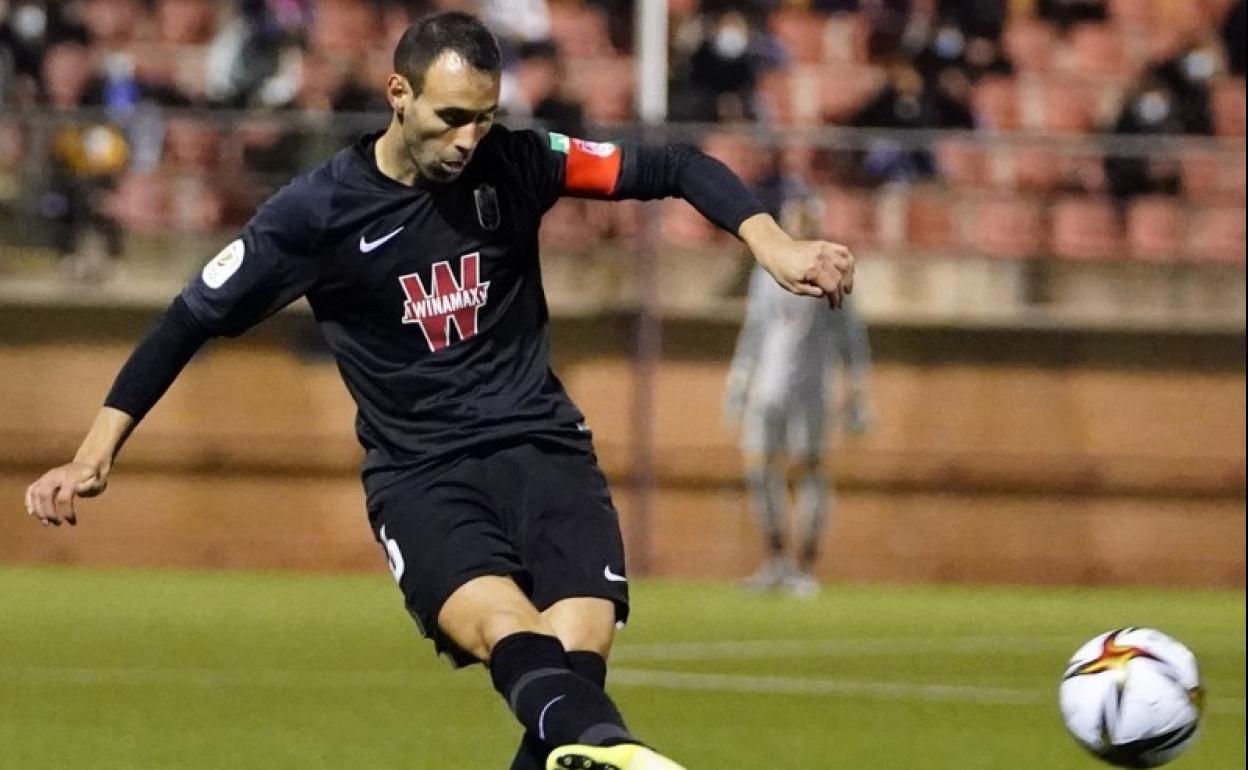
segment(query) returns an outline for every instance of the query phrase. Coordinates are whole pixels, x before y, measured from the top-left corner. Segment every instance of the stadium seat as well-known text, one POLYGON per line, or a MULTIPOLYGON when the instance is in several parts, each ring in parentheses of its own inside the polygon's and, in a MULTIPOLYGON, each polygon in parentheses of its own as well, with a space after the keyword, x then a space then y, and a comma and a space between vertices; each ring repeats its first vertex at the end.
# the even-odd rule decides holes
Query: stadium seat
POLYGON ((906 243, 914 252, 940 252, 950 250, 957 241, 956 200, 946 193, 932 191, 916 192, 907 199, 906 224, 906 243))
POLYGON ((169 228, 170 200, 169 190, 165 180, 154 174, 131 174, 124 175, 105 204, 106 210, 131 234, 149 236, 167 232, 169 228))
POLYGON ((1116 22, 1135 28, 1143 29, 1152 25, 1156 16, 1156 0, 1109 0, 1110 18, 1116 22))
POLYGON ((182 171, 206 172, 215 169, 220 158, 221 133, 218 127, 209 122, 192 118, 180 117, 167 120, 165 126, 164 160, 173 168, 182 171))
POLYGON ((1129 206, 1127 215, 1126 234, 1130 255, 1137 260, 1152 262, 1169 262, 1179 258, 1183 249, 1185 217, 1182 207, 1174 198, 1163 196, 1145 196, 1132 201, 1129 206))
POLYGON ((1070 43, 1075 71, 1085 77, 1127 78, 1134 73, 1136 66, 1129 55, 1127 42, 1122 29, 1113 25, 1100 23, 1086 23, 1077 25, 1070 33, 1070 43))
POLYGON ((1021 125, 1020 116, 1018 87, 1014 78, 1000 77, 989 77, 982 80, 976 85, 973 98, 973 106, 978 127, 994 131, 1016 131, 1021 125))
POLYGON ((108 49, 114 49, 134 39, 141 21, 146 18, 144 4, 134 0, 94 0, 81 6, 81 20, 90 33, 93 44, 108 49))
POLYGON ((824 218, 823 223, 824 237, 837 242, 846 244, 854 248, 860 248, 878 243, 875 194, 870 191, 853 191, 837 188, 825 188, 820 194, 824 204, 824 218))
POLYGON ((1052 68, 1053 54, 1057 44, 1057 31, 1053 26, 1037 19, 1024 18, 1010 21, 1003 32, 1003 41, 1006 52, 1020 72, 1047 72, 1052 68))
POLYGON ((951 139, 937 140, 934 149, 935 159, 941 176, 953 187, 975 187, 984 183, 986 176, 986 151, 980 143, 972 139, 951 139))
POLYGON ((966 246, 976 253, 999 258, 1022 258, 1038 256, 1044 253, 1046 236, 1044 211, 1039 201, 1011 196, 982 199, 969 207, 969 225, 966 246))
POLYGON ((1045 191, 1057 188, 1064 178, 1065 170, 1061 151, 1042 145, 1023 145, 1008 150, 1009 174, 1007 178, 1012 183, 1008 186, 1023 190, 1045 191))
POLYGON ((810 63, 821 62, 824 58, 824 23, 825 17, 812 11, 794 8, 782 8, 772 14, 768 22, 769 30, 796 61, 810 63))
POLYGON ((1185 196, 1197 202, 1226 202, 1230 200, 1242 202, 1245 197, 1245 155, 1241 152, 1218 152, 1190 151, 1184 153, 1180 160, 1182 187, 1185 196))
POLYGON ((572 198, 563 198, 542 219, 540 234, 543 247, 554 250, 573 251, 582 250, 592 247, 596 240, 595 228, 587 226, 586 205, 588 201, 572 198))
POLYGON ((208 43, 214 35, 216 26, 216 10, 211 0, 159 0, 156 10, 156 24, 160 42, 180 45, 201 44, 208 43))
POLYGON ((1211 93, 1211 103, 1214 120, 1215 131, 1219 136, 1245 137, 1245 121, 1246 109, 1245 80, 1236 78, 1227 78, 1216 83, 1211 93))
POLYGON ((814 100, 818 104, 824 122, 843 122, 864 105, 885 85, 886 75, 882 68, 868 65, 825 64, 811 72, 811 78, 801 83, 807 90, 798 98, 814 100))
POLYGON ((1108 198, 1080 195, 1070 195, 1059 198, 1053 205, 1051 213, 1052 225, 1051 247, 1054 255, 1060 258, 1075 260, 1089 260, 1112 259, 1122 256, 1123 250, 1119 217, 1114 205, 1108 198))
POLYGON ((551 23, 551 35, 559 44, 565 56, 571 59, 589 58, 611 56, 614 52, 610 45, 606 18, 601 11, 589 4, 551 3, 549 7, 551 23))
POLYGON ((823 57, 826 62, 862 63, 868 61, 868 39, 870 31, 870 25, 865 15, 860 13, 842 13, 830 17, 824 22, 823 39, 823 57))
POLYGON ((682 199, 664 199, 662 207, 661 240, 665 247, 687 249, 704 247, 714 239, 714 227, 696 210, 682 199))
POLYGON ((723 163, 738 176, 749 184, 756 184, 760 179, 764 169, 764 153, 753 138, 745 134, 721 132, 708 134, 702 138, 702 150, 723 163))
POLYGON ((587 118, 594 122, 608 124, 625 122, 634 115, 635 64, 633 59, 628 57, 608 57, 579 61, 571 70, 574 93, 581 99, 587 118))
POLYGON ((372 44, 379 26, 379 20, 372 4, 355 2, 351 0, 319 0, 313 15, 309 35, 314 48, 323 53, 336 56, 353 57, 362 54, 366 47, 372 44))
POLYGON ((1023 129, 1061 134, 1085 134, 1093 128, 1095 121, 1095 97, 1091 85, 1083 78, 1053 77, 1029 78, 1021 85, 1021 100, 1020 105, 1023 129))
POLYGON ((1186 255, 1190 260, 1243 265, 1245 261, 1245 217, 1243 207, 1221 206, 1211 206, 1194 212, 1188 232, 1188 246, 1186 255))

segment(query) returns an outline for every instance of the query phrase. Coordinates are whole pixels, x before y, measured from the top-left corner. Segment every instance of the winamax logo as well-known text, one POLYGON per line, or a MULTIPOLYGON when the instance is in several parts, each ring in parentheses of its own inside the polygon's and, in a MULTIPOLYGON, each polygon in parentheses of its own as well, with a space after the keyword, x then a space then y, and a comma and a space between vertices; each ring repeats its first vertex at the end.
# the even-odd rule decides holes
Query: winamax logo
POLYGON ((480 281, 480 257, 479 252, 461 256, 458 279, 453 272, 449 260, 433 264, 431 286, 427 288, 418 273, 403 275, 399 279, 407 298, 402 319, 403 324, 418 324, 432 352, 438 352, 452 343, 451 330, 453 325, 459 341, 474 337, 478 332, 478 313, 488 300, 489 281, 480 281))

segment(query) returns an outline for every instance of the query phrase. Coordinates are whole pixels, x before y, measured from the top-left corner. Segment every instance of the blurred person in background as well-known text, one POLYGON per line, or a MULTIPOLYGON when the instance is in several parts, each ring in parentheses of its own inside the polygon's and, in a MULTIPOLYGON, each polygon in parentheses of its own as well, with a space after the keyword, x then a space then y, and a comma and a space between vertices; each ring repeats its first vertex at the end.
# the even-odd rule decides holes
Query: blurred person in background
POLYGON ((56 2, 44 2, 0 0, 0 107, 11 102, 15 92, 38 92, 39 98, 47 98, 42 89, 44 56, 49 48, 61 42, 75 42, 84 46, 90 44, 90 34, 75 13, 76 5, 56 2))
MULTIPOLYGON (((71 114, 66 121, 57 124, 52 140, 49 185, 41 200, 40 211, 50 224, 56 249, 67 272, 73 277, 84 280, 105 276, 123 254, 123 235, 121 227, 108 210, 109 197, 129 163, 131 152, 124 133, 117 123, 108 119, 84 119, 71 114), (84 236, 93 231, 98 232, 103 241, 103 253, 85 248, 84 236)), ((43 59, 43 90, 52 109, 69 113, 85 106, 99 106, 107 90, 106 81, 92 71, 90 53, 77 42, 62 42, 50 48, 43 59)))
POLYGON ((1248 35, 1248 17, 1245 0, 1238 0, 1230 10, 1221 28, 1221 35, 1227 57, 1227 68, 1230 74, 1242 78, 1245 74, 1245 48, 1248 35))
POLYGON ((305 0, 238 0, 233 19, 223 25, 209 47, 206 69, 206 95, 216 105, 233 108, 253 106, 282 107, 291 103, 298 92, 304 41, 303 31, 308 23, 312 9, 305 0))
POLYGON ((517 51, 517 58, 503 84, 503 106, 509 118, 530 119, 547 129, 570 135, 586 136, 586 124, 583 106, 565 94, 566 75, 565 64, 557 43, 550 41, 522 44, 517 51))
MULTIPOLYGON (((1150 68, 1126 99, 1111 131, 1113 136, 1170 135, 1211 135, 1213 123, 1208 85, 1219 70, 1217 54, 1206 46, 1187 51, 1150 68)), ((1112 150, 1105 155, 1104 166, 1109 191, 1123 208, 1132 197, 1149 194, 1178 195, 1181 191, 1181 169, 1177 158, 1162 154, 1117 153, 1112 150)))
POLYGON ((1068 30, 1078 23, 1106 21, 1109 11, 1106 0, 1036 0, 1036 13, 1039 18, 1051 22, 1063 30, 1068 30))
POLYGON ((676 73, 670 97, 670 118, 675 121, 709 122, 755 120, 759 115, 756 93, 758 82, 765 71, 783 64, 786 57, 776 41, 760 26, 752 23, 747 15, 738 11, 727 11, 697 20, 689 33, 697 36, 687 60, 676 64, 676 73))
MULTIPOLYGON (((975 121, 969 106, 962 99, 968 98, 969 86, 956 90, 965 78, 959 78, 957 68, 951 68, 944 79, 933 82, 925 79, 911 62, 896 55, 887 69, 887 82, 870 100, 845 122, 854 128, 907 130, 920 129, 974 129, 975 121)), ((858 181, 868 186, 892 182, 907 182, 929 178, 936 174, 936 164, 928 148, 907 146, 886 137, 870 139, 865 150, 858 154, 857 163, 858 181)))
POLYGON ((122 444, 204 344, 216 336, 236 336, 306 295, 356 405, 369 521, 417 627, 458 667, 485 662, 495 688, 527 732, 511 770, 682 770, 634 738, 604 687, 616 625, 628 618, 629 592, 619 520, 594 452, 591 432, 550 367, 549 312, 542 286, 538 234, 542 216, 563 196, 617 200, 683 197, 716 225, 741 239, 776 281, 814 305, 839 306, 853 288, 854 258, 846 248, 824 241, 792 239, 726 166, 690 146, 587 142, 558 134, 511 130, 495 124, 502 67, 498 44, 480 21, 464 13, 428 16, 403 33, 386 86, 390 122, 289 183, 263 205, 239 235, 193 278, 127 360, 73 460, 42 475, 26 490, 26 511, 45 526, 77 523, 73 499, 103 493, 122 444))
POLYGON ((551 40, 551 19, 546 0, 477 0, 478 15, 499 40, 505 68, 517 58, 520 48, 527 44, 547 42, 551 40))
MULTIPOLYGON (((816 594, 819 585, 815 576, 820 544, 836 499, 825 467, 825 437, 829 411, 828 399, 835 393, 838 373, 842 375, 841 416, 846 433, 859 435, 868 428, 867 379, 871 359, 866 328, 852 301, 835 310, 802 300, 777 287, 764 270, 752 270, 747 295, 747 312, 730 368, 725 397, 725 413, 730 426, 740 429, 746 480, 752 508, 763 536, 766 557, 759 569, 744 581, 751 591, 785 590, 801 598, 816 594), (789 482, 793 484, 796 513, 793 538, 787 537, 790 507, 789 482)), ((823 203, 790 162, 792 151, 777 147, 770 172, 759 187, 759 198, 788 231, 803 236, 821 230, 823 203)))

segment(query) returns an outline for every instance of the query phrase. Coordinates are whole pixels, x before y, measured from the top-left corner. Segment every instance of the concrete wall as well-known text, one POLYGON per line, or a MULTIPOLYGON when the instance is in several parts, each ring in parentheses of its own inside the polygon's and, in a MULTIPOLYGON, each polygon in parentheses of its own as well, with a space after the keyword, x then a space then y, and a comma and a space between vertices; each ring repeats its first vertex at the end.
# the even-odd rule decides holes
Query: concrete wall
MULTIPOLYGON (((903 358, 881 360, 872 377, 876 430, 861 439, 835 439, 832 464, 840 495, 821 573, 828 579, 863 581, 962 581, 1028 583, 1130 583, 1244 586, 1245 384, 1243 372, 982 363, 927 363, 903 358)), ((22 490, 43 468, 69 459, 132 343, 94 340, 80 344, 46 341, 0 347, 0 562, 322 569, 383 569, 364 517, 352 428, 353 408, 331 364, 306 362, 265 342, 218 344, 193 363, 130 441, 104 498, 81 503, 82 524, 74 530, 38 528, 23 513, 22 490)), ((620 355, 577 354, 559 366, 562 377, 589 417, 624 520, 633 559, 656 575, 729 579, 749 572, 760 553, 739 480, 739 454, 718 413, 725 362, 717 356, 666 361, 658 373, 655 465, 659 484, 648 521, 639 519, 631 481, 631 367, 620 355)))

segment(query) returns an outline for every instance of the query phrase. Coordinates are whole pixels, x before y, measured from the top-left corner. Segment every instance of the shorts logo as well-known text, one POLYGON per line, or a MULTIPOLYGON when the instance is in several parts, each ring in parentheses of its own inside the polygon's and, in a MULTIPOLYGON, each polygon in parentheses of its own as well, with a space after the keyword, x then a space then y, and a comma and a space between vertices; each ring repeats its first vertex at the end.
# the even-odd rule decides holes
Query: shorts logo
POLYGON ((605 579, 610 582, 627 582, 626 576, 614 572, 609 565, 604 567, 603 575, 605 579))
POLYGON ((201 277, 207 287, 214 290, 219 288, 236 273, 241 266, 245 255, 245 245, 241 239, 236 239, 219 252, 202 270, 201 277))
POLYGON ((403 324, 418 324, 432 352, 438 352, 451 344, 451 327, 454 326, 460 342, 478 334, 478 312, 487 303, 490 281, 480 281, 480 253, 461 256, 458 280, 453 273, 449 261, 438 262, 432 266, 432 281, 428 290, 418 273, 401 276, 399 280, 407 299, 404 304, 403 324))

